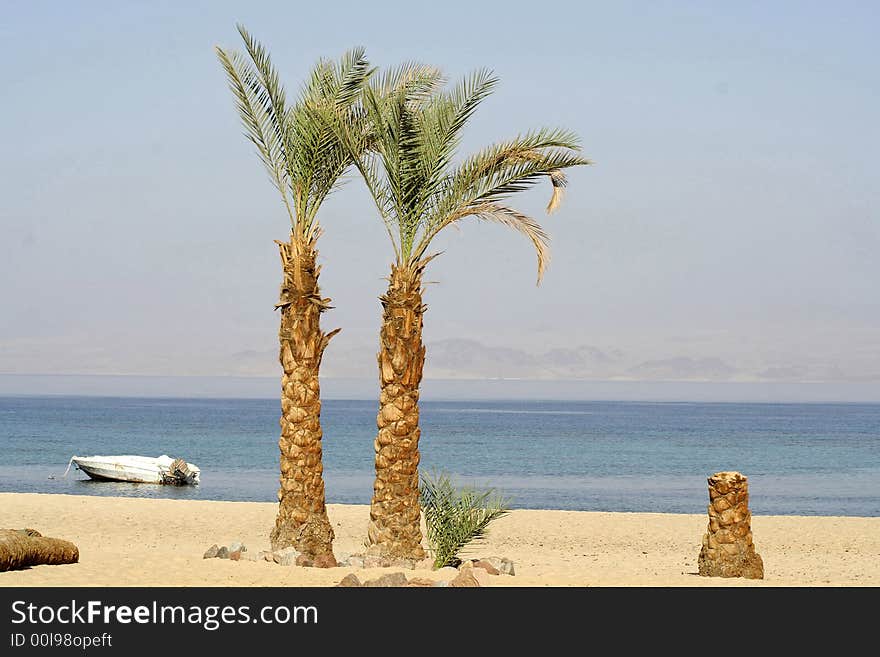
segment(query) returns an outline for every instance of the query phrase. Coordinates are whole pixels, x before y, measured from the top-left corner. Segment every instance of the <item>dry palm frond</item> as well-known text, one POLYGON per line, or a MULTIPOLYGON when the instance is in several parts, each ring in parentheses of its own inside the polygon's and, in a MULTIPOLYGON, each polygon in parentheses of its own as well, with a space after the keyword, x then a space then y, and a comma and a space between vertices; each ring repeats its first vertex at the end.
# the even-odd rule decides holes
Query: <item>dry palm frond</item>
POLYGON ((549 202, 546 208, 546 213, 551 214, 556 210, 560 204, 562 199, 564 189, 567 183, 567 180, 564 174, 560 171, 553 171, 548 174, 550 178, 553 188, 553 193, 549 202))

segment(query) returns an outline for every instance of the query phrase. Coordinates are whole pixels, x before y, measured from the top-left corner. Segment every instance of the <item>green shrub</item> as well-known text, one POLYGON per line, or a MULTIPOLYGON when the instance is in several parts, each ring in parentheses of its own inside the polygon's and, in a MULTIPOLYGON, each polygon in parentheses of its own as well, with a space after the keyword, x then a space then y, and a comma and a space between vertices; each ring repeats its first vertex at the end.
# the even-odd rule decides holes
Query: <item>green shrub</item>
POLYGON ((491 522, 509 512, 509 500, 495 493, 495 489, 479 490, 472 487, 455 488, 447 474, 430 475, 421 474, 420 502, 425 517, 428 543, 434 558, 434 567, 457 566, 461 563, 458 555, 469 543, 483 539, 491 522))

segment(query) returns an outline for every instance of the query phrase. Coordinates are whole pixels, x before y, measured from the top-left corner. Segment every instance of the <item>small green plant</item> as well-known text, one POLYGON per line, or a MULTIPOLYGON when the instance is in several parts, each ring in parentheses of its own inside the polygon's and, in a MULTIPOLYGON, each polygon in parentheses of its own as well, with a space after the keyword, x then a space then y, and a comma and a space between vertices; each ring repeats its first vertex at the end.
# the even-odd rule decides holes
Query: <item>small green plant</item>
POLYGON ((420 500, 426 523, 427 539, 434 558, 434 567, 457 566, 462 562, 457 555, 470 543, 484 538, 489 524, 509 512, 509 500, 497 494, 494 489, 478 490, 472 487, 455 488, 449 476, 443 473, 435 475, 421 475, 420 500))

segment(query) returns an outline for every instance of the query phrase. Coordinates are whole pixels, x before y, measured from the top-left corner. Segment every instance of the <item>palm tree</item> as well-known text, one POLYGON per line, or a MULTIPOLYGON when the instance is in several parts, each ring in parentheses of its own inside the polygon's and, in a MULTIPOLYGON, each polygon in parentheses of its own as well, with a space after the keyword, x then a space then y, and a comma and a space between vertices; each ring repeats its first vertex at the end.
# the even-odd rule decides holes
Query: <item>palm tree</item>
POLYGON ((362 85, 372 72, 361 48, 349 51, 337 62, 321 60, 313 68, 296 101, 290 107, 267 50, 239 25, 247 56, 217 47, 216 52, 225 72, 246 132, 280 197, 291 224, 289 241, 278 243, 283 274, 279 300, 274 309, 280 310, 281 415, 279 508, 270 539, 273 550, 291 546, 312 558, 328 554, 333 565, 332 541, 335 536, 326 513, 321 440, 319 368, 325 348, 338 329, 325 334, 320 327, 320 314, 329 308, 330 299, 321 296, 318 281, 320 266, 316 265, 317 241, 322 231, 317 219, 319 207, 357 155, 337 140, 333 121, 343 120, 354 133, 356 104, 362 85))
POLYGON ((375 477, 366 545, 370 554, 413 559, 422 558, 419 495, 419 390, 425 358, 422 330, 424 312, 422 278, 426 265, 438 254, 428 255, 429 244, 444 229, 470 217, 505 225, 525 235, 536 249, 539 284, 549 257, 549 238, 538 222, 507 204, 505 199, 548 177, 554 190, 547 212, 557 208, 566 179, 564 169, 591 163, 581 155, 578 139, 571 131, 540 129, 488 147, 454 166, 453 161, 464 125, 498 82, 490 71, 477 71, 447 92, 440 72, 418 77, 414 83, 394 86, 365 84, 362 101, 368 129, 357 132, 336 128, 349 149, 384 222, 395 253, 386 292, 380 299, 383 309, 378 361, 381 390, 375 444, 375 477))

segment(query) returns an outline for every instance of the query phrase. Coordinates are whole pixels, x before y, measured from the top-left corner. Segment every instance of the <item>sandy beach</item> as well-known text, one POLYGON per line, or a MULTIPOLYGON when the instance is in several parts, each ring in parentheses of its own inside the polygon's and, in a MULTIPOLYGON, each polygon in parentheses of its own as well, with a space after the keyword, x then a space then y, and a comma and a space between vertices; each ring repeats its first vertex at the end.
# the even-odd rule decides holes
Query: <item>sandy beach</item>
MULTIPOLYGON (((565 587, 693 587, 697 586, 854 587, 880 586, 880 518, 781 516, 753 516, 752 527, 755 545, 764 562, 765 579, 757 580, 700 577, 697 573, 697 560, 708 517, 702 515, 531 510, 516 510, 492 524, 487 540, 463 556, 499 556, 513 559, 517 575, 491 576, 490 586, 565 587)), ((334 586, 350 571, 367 580, 400 568, 308 568, 270 563, 201 558, 211 544, 245 543, 249 551, 269 550, 268 535, 275 519, 275 503, 191 501, 63 495, 0 493, 0 528, 33 528, 48 536, 73 541, 81 551, 79 564, 46 566, 0 573, 0 587, 85 586, 334 586)), ((336 533, 334 548, 337 556, 360 552, 369 514, 369 506, 330 504, 327 510, 336 533)), ((441 578, 436 571, 405 570, 407 577, 441 578)))

